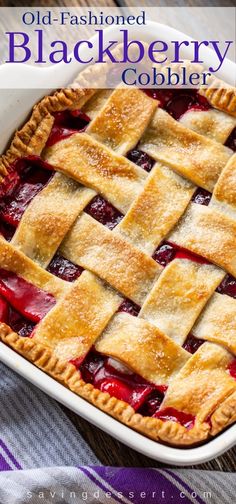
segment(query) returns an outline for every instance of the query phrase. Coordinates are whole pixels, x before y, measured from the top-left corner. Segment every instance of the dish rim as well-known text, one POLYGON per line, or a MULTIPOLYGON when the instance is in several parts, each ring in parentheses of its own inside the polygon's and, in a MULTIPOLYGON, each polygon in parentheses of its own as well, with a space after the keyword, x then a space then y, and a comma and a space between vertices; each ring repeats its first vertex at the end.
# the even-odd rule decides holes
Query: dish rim
MULTIPOLYGON (((202 463, 213 459, 220 455, 232 447, 236 442, 236 424, 231 426, 214 438, 200 446, 192 448, 175 448, 150 439, 118 421, 74 393, 49 376, 13 350, 6 346, 4 343, 0 342, 0 360, 33 384, 42 390, 50 396, 87 420, 123 443, 137 451, 151 458, 161 462, 181 466, 187 466, 202 463)), ((10 100, 9 103, 5 100, 0 101, 0 113, 8 116, 8 122, 7 126, 4 117, 4 129, 8 136, 12 133, 12 129, 8 133, 13 121, 16 128, 24 120, 25 116, 37 99, 41 98, 42 94, 46 94, 46 90, 38 89, 31 93, 30 98, 25 92, 25 106, 20 107, 20 113, 14 123, 15 113, 15 108, 10 100)), ((166 33, 166 41, 170 40, 174 33, 179 36, 189 38, 187 35, 165 25, 153 22, 149 22, 150 31, 149 36, 156 36, 157 24, 160 31, 166 33)), ((29 75, 35 73, 36 68, 25 65, 21 65, 18 71, 25 75, 25 71, 29 75)), ((52 70, 52 66, 42 70, 43 76, 43 80, 52 70)), ((63 82, 59 82, 63 87, 70 79, 67 70, 67 76, 63 75, 63 82)), ((13 95, 15 101, 24 100, 17 91, 13 95)), ((227 65, 227 69, 231 68, 236 65, 228 60, 227 65)), ((5 72, 12 71, 11 65, 8 66, 10 70, 1 68, 0 73, 5 72)), ((209 48, 204 48, 210 57, 209 48)), ((106 34, 109 36, 110 29, 106 29, 106 34)), ((64 66, 59 64, 60 72, 64 66)), ((2 149, 6 146, 0 145, 2 149)), ((8 94, 12 95, 11 90, 8 94)), ((79 64, 77 68, 79 71, 79 64)), ((225 78, 227 81, 227 74, 225 78)))

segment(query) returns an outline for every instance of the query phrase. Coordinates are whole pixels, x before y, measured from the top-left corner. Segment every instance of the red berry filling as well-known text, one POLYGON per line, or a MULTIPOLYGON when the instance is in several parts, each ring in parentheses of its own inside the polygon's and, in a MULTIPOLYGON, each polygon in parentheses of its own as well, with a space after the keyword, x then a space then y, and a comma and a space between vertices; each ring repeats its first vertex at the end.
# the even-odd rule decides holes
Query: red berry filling
POLYGON ((136 164, 140 167, 144 169, 145 171, 150 172, 155 162, 149 155, 144 152, 137 149, 132 149, 134 150, 130 150, 127 154, 127 158, 131 161, 136 164))
POLYGON ((168 242, 163 242, 156 250, 153 255, 153 259, 160 264, 165 267, 174 259, 179 258, 186 259, 202 264, 209 264, 209 262, 204 258, 196 254, 191 252, 188 250, 178 246, 176 244, 168 242))
POLYGON ((187 351, 192 354, 194 354, 198 349, 205 341, 201 339, 195 337, 194 335, 190 334, 189 334, 183 345, 183 348, 187 351))
POLYGON ((199 110, 203 111, 207 110, 211 108, 208 102, 205 98, 198 94, 197 90, 179 90, 167 104, 166 111, 171 115, 177 120, 181 118, 184 113, 190 110, 199 110))
POLYGON ((194 203, 206 206, 208 206, 210 202, 211 198, 211 193, 204 189, 200 188, 198 188, 194 194, 192 198, 192 200, 194 203))
POLYGON ((160 406, 161 402, 160 397, 163 401, 164 393, 167 388, 163 386, 157 387, 147 382, 139 376, 125 368, 122 364, 115 360, 101 355, 93 351, 91 351, 87 356, 80 367, 81 374, 85 382, 92 383, 96 388, 130 404, 136 411, 145 406, 147 399, 156 395, 160 399, 156 403, 156 409, 154 408, 154 404, 151 406, 156 410, 160 406))
POLYGON ((8 321, 8 308, 9 306, 7 301, 0 295, 0 321, 4 323, 7 323, 8 321))
POLYGON ((195 418, 193 415, 181 411, 175 410, 177 409, 170 407, 165 408, 165 409, 157 411, 153 416, 160 419, 164 421, 170 421, 170 420, 178 423, 185 427, 185 428, 189 430, 190 429, 194 426, 195 418))
POLYGON ((200 95, 196 89, 174 89, 170 90, 146 90, 147 94, 153 98, 159 101, 159 106, 164 109, 177 120, 180 119, 183 114, 189 110, 200 110, 204 111, 209 109, 211 107, 206 98, 200 95))
MULTIPOLYGON (((31 176, 33 171, 35 174, 36 168, 44 170, 48 172, 48 178, 50 177, 50 173, 53 171, 53 167, 46 162, 42 160, 39 156, 32 155, 25 158, 21 158, 17 160, 10 166, 8 170, 8 175, 4 179, 0 186, 0 196, 1 200, 8 196, 12 196, 14 189, 15 191, 22 180, 26 180, 28 175, 31 176), (32 166, 34 169, 31 173, 32 166)), ((41 176, 38 176, 38 182, 40 181, 39 178, 41 176)))
POLYGON ((47 269, 50 273, 66 281, 71 282, 75 281, 81 274, 83 270, 83 268, 79 266, 76 265, 67 259, 62 256, 58 254, 56 254, 51 261, 47 269))
POLYGON ((11 194, 15 187, 17 187, 18 184, 20 180, 20 176, 17 171, 11 171, 12 170, 16 170, 16 162, 14 166, 13 164, 10 170, 10 173, 6 176, 0 186, 0 195, 1 201, 6 195, 11 194))
POLYGON ((34 329, 35 325, 34 323, 29 321, 23 317, 15 310, 11 307, 9 307, 9 313, 8 322, 6 322, 11 328, 21 336, 24 337, 30 337, 34 329))
POLYGON ((110 229, 112 229, 122 220, 123 216, 113 205, 100 196, 95 196, 85 209, 85 212, 90 215, 95 219, 102 224, 106 226, 110 229))
POLYGON ((134 316, 138 316, 139 313, 141 308, 136 304, 130 300, 126 298, 122 303, 119 308, 118 311, 121 312, 125 312, 129 314, 134 316))
POLYGON ((3 199, 1 206, 0 215, 3 220, 13 226, 17 227, 25 210, 34 197, 38 194, 47 183, 51 177, 51 172, 38 167, 37 170, 29 166, 22 176, 18 183, 10 195, 6 196, 3 199))
POLYGON ((42 189, 48 182, 52 175, 52 168, 37 156, 29 156, 31 157, 21 159, 14 163, 11 168, 10 174, 6 177, 4 185, 4 193, 0 193, 0 217, 2 221, 0 224, 0 232, 9 242, 14 234, 15 229, 19 223, 24 212, 32 200, 42 189))
POLYGON ((225 144, 228 147, 234 151, 236 151, 236 128, 234 128, 234 129, 228 138, 225 144))
POLYGON ((153 258, 156 262, 165 267, 168 264, 174 259, 176 252, 176 248, 172 245, 166 242, 163 242, 156 250, 153 255, 153 258))
POLYGON ((29 337, 33 331, 35 324, 26 319, 19 313, 11 307, 7 301, 0 295, 0 321, 8 325, 16 332, 21 336, 25 337, 29 337))
POLYGON ((228 295, 234 298, 236 298, 236 279, 230 275, 227 274, 223 279, 222 281, 216 290, 219 293, 228 295))
POLYGON ((94 385, 95 387, 100 389, 103 392, 108 392, 112 396, 116 397, 117 399, 125 401, 129 404, 136 410, 142 405, 145 399, 150 393, 152 389, 149 385, 137 385, 135 388, 132 382, 129 384, 122 380, 115 377, 110 376, 106 377, 106 372, 103 367, 103 370, 97 375, 98 381, 95 380, 94 385))
POLYGON ((81 363, 82 359, 73 359, 71 362, 77 367, 79 367, 83 378, 86 383, 93 383, 95 375, 100 368, 104 366, 105 357, 98 353, 92 350, 88 353, 88 354, 83 361, 82 365, 81 363))
POLYGON ((90 118, 86 114, 79 110, 73 110, 71 111, 67 110, 62 112, 58 112, 54 114, 55 120, 50 134, 47 143, 47 147, 51 146, 60 141, 71 136, 71 135, 80 131, 84 131, 87 125, 90 121, 90 118))
POLYGON ((236 359, 234 359, 229 366, 229 372, 231 376, 235 379, 236 379, 236 359))
POLYGON ((15 232, 15 227, 12 226, 6 223, 2 222, 0 222, 0 233, 7 241, 11 241, 12 238, 15 232))
POLYGON ((15 274, 4 269, 0 269, 0 293, 11 306, 22 315, 29 320, 36 323, 40 321, 56 303, 54 296, 42 290, 15 274))
POLYGON ((176 259, 178 258, 192 260, 190 261, 196 262, 200 264, 211 264, 206 259, 188 250, 181 247, 178 247, 175 257, 176 259))
POLYGON ((50 294, 36 287, 27 281, 13 273, 3 269, 0 269, 0 321, 7 324, 16 332, 21 336, 27 337, 31 335, 36 323, 42 319, 55 304, 55 298, 50 294))
POLYGON ((139 409, 139 413, 143 415, 144 416, 153 416, 159 409, 161 405, 164 398, 164 394, 160 391, 156 390, 152 392, 139 409))

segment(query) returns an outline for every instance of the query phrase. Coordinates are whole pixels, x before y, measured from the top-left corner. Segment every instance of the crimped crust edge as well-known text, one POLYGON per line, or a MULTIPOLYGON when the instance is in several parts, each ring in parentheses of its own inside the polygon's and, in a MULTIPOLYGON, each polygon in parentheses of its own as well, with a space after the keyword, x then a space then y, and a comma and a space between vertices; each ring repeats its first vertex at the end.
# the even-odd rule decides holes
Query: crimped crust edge
POLYGON ((31 155, 39 155, 44 148, 54 122, 53 113, 66 110, 73 110, 77 108, 81 108, 86 102, 93 95, 95 91, 91 89, 68 89, 70 88, 58 91, 51 95, 44 97, 39 103, 34 106, 30 117, 20 130, 16 131, 9 147, 5 154, 0 157, 0 183, 6 175, 7 176, 9 168, 17 159, 31 155))
POLYGON ((212 106, 233 116, 236 117, 236 91, 235 87, 232 87, 220 80, 213 77, 208 87, 201 86, 199 93, 203 96, 205 96, 208 101, 212 106))

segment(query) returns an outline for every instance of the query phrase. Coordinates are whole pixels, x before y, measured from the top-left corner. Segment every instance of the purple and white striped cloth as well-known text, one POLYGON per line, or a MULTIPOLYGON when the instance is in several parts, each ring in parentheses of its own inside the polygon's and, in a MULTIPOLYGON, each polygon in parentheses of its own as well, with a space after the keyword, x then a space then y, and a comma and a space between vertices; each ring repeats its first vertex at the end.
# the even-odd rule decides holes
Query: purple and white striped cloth
POLYGON ((51 399, 0 363, 1 383, 0 394, 1 398, 0 419, 1 424, 0 441, 0 504, 23 504, 27 503, 38 504, 73 504, 82 503, 93 504, 97 503, 172 504, 226 504, 235 502, 236 488, 236 477, 231 473, 178 469, 117 468, 101 466, 99 461, 57 404, 51 399))

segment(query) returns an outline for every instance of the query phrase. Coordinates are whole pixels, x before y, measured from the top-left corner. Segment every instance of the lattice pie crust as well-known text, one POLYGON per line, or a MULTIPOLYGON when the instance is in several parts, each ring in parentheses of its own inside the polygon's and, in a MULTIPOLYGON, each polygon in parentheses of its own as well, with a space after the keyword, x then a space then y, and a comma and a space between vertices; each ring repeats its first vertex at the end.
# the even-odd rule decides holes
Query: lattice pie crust
POLYGON ((227 141, 236 126, 236 91, 222 85, 214 89, 214 82, 211 87, 198 93, 205 106, 191 107, 177 119, 151 94, 135 88, 110 90, 64 89, 44 98, 34 109, 27 123, 14 135, 11 145, 0 161, 0 170, 3 202, 14 170, 19 170, 19 160, 31 159, 36 171, 39 157, 57 172, 28 204, 9 242, 4 235, 0 238, 0 271, 1 295, 10 303, 11 282, 20 279, 33 288, 32 292, 45 292, 51 307, 37 322, 29 338, 16 333, 3 318, 0 327, 1 340, 76 393, 120 421, 153 439, 176 445, 188 445, 203 442, 236 420, 236 386, 234 362, 236 350, 236 299, 219 289, 227 274, 236 278, 236 156, 227 141), (142 383, 163 394, 163 399, 155 415, 146 416, 144 410, 117 398, 85 381, 79 367, 92 348, 95 353, 109 358, 111 363, 121 363, 126 374, 142 378, 142 383), (54 141, 49 141, 59 113, 66 112, 75 118, 78 110, 92 119, 83 131, 75 131, 54 141), (113 230, 104 225, 85 210, 98 194, 124 216, 113 230), (49 268, 56 253, 81 268, 80 275, 73 283, 54 275, 49 268), (177 248, 176 256, 166 265, 154 259, 163 242, 177 248), (152 160, 152 170, 148 172, 130 159, 135 148, 146 159, 152 160), (141 308, 138 316, 120 308, 126 298, 141 308), (194 197, 198 188, 209 195, 210 205, 200 205, 194 197), (186 343, 190 333, 201 344, 195 353, 191 353, 186 343))

